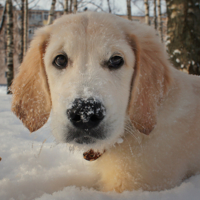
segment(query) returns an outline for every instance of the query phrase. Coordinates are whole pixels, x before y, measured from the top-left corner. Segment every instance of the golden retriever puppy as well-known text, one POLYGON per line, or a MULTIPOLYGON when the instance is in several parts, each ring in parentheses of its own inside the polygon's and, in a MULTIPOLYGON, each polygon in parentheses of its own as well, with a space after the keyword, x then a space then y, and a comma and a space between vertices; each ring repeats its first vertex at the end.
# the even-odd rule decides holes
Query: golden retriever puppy
POLYGON ((85 154, 86 159, 99 158, 90 164, 99 175, 98 189, 102 191, 114 191, 135 190, 140 189, 152 191, 157 191, 171 188, 179 184, 186 178, 199 172, 200 168, 200 77, 190 76, 179 71, 170 66, 167 55, 154 30, 150 27, 136 22, 132 22, 110 14, 87 12, 80 14, 63 16, 51 25, 42 28, 37 31, 25 58, 20 68, 20 72, 13 82, 12 89, 13 93, 12 110, 22 121, 25 126, 32 132, 43 126, 47 121, 52 109, 52 132, 58 142, 67 143, 81 149, 83 153, 91 149, 91 153, 85 154))

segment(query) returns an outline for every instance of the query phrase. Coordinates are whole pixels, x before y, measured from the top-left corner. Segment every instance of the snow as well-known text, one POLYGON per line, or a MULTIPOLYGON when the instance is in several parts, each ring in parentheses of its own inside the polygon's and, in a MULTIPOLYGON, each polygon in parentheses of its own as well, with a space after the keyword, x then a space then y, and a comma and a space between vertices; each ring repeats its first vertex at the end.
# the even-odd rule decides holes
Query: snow
POLYGON ((200 199, 200 175, 195 176, 185 181, 179 186, 173 189, 159 192, 135 191, 126 191, 120 194, 113 192, 103 192, 97 191, 91 187, 96 180, 96 175, 91 172, 88 165, 92 165, 92 163, 84 160, 81 152, 70 152, 69 148, 64 144, 56 144, 50 130, 49 122, 40 130, 31 134, 14 115, 10 110, 11 99, 11 95, 6 95, 6 87, 0 87, 0 133, 1 137, 0 150, 0 156, 2 159, 0 162, 0 199, 3 200, 65 200, 88 200, 92 199, 99 200, 148 200, 196 200, 200 199))
POLYGON ((181 51, 177 49, 175 49, 173 53, 174 54, 181 54, 181 51))
POLYGON ((122 138, 118 138, 117 144, 118 142, 118 144, 123 143, 123 139, 122 138))

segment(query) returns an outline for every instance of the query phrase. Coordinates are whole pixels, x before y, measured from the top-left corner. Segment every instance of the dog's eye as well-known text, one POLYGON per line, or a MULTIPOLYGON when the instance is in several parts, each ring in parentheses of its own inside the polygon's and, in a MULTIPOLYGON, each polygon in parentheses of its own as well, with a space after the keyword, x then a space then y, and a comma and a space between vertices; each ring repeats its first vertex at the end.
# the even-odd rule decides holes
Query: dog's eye
POLYGON ((53 63, 54 66, 59 69, 63 69, 66 68, 68 61, 68 60, 67 56, 63 55, 57 55, 54 60, 53 63))
POLYGON ((108 67, 111 69, 117 69, 121 67, 124 63, 124 61, 122 57, 118 56, 114 56, 110 58, 108 62, 108 67))

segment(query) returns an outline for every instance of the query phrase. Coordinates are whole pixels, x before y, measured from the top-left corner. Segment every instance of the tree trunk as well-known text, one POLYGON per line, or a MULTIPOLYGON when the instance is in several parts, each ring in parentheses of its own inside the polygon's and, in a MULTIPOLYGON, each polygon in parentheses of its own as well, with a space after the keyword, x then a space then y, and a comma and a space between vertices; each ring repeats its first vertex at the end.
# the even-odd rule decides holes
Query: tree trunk
POLYGON ((109 9, 109 13, 113 12, 111 10, 110 2, 111 1, 107 0, 108 7, 109 9))
POLYGON ((154 0, 154 27, 157 31, 157 8, 156 10, 157 6, 156 0, 154 0))
MULTIPOLYGON (((7 36, 7 23, 4 29, 4 36, 5 40, 4 41, 4 54, 5 60, 4 64, 7 65, 7 38, 6 40, 7 36)), ((5 6, 6 8, 6 5, 5 6)), ((7 71, 6 72, 7 74, 7 71)))
POLYGON ((126 3, 127 1, 127 15, 129 20, 132 20, 131 9, 131 0, 127 0, 126 3))
POLYGON ((64 10, 64 14, 68 14, 69 10, 68 12, 68 0, 65 0, 64 10))
POLYGON ((23 45, 24 45, 23 50, 23 58, 25 55, 27 50, 28 40, 28 0, 24 0, 24 4, 25 2, 24 7, 24 27, 23 25, 24 32, 24 36, 23 34, 24 38, 23 45))
POLYGON ((184 0, 186 1, 175 0, 173 1, 167 0, 167 5, 168 25, 167 23, 168 28, 167 32, 168 36, 167 44, 169 55, 170 53, 170 58, 174 66, 178 69, 186 69, 191 74, 200 75, 200 17, 200 11, 199 0, 184 0))
POLYGON ((77 4, 77 0, 74 0, 74 13, 78 12, 77 11, 78 5, 77 4))
POLYGON ((7 0, 6 8, 7 14, 7 94, 11 94, 10 87, 11 86, 14 75, 13 72, 13 13, 12 4, 12 0, 7 0))
POLYGON ((163 35, 162 24, 162 20, 161 5, 161 0, 159 0, 157 1, 158 9, 158 19, 159 33, 162 43, 163 41, 163 35))
POLYGON ((72 10, 73 0, 70 0, 70 6, 69 13, 72 13, 72 10))
POLYGON ((0 34, 3 28, 5 23, 6 13, 6 2, 4 8, 2 15, 2 17, 0 25, 0 34))
POLYGON ((23 51, 24 45, 24 8, 25 0, 21 0, 21 21, 20 36, 20 48, 19 59, 19 63, 22 63, 23 59, 23 57, 24 49, 23 51))
POLYGON ((48 25, 52 24, 54 19, 55 8, 56 0, 52 0, 51 7, 49 14, 48 21, 48 25))
POLYGON ((150 25, 149 14, 149 4, 148 0, 144 0, 145 8, 145 23, 148 25, 150 25))

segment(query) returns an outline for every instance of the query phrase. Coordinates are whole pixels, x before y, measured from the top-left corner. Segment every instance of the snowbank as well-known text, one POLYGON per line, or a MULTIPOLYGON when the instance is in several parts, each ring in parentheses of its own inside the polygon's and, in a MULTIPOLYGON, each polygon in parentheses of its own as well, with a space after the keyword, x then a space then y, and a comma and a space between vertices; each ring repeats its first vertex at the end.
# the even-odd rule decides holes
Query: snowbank
POLYGON ((200 199, 200 176, 193 177, 181 184, 180 186, 173 189, 160 192, 145 192, 141 191, 123 192, 121 195, 114 192, 103 193, 90 188, 94 183, 96 179, 95 175, 90 172, 88 167, 91 163, 82 159, 82 152, 70 152, 69 148, 64 144, 56 144, 50 130, 49 122, 40 130, 35 133, 29 134, 28 130, 24 127, 18 119, 10 112, 11 95, 6 95, 6 87, 0 87, 0 134, 1 138, 0 149, 0 156, 2 159, 0 162, 0 200, 30 200, 34 199, 41 200, 65 200, 63 199, 72 200, 88 200, 93 199, 98 200, 122 200, 120 199, 127 200, 174 200, 172 199, 181 200, 195 200, 200 199))
POLYGON ((0 86, 0 94, 6 94, 7 87, 5 86, 0 86))

